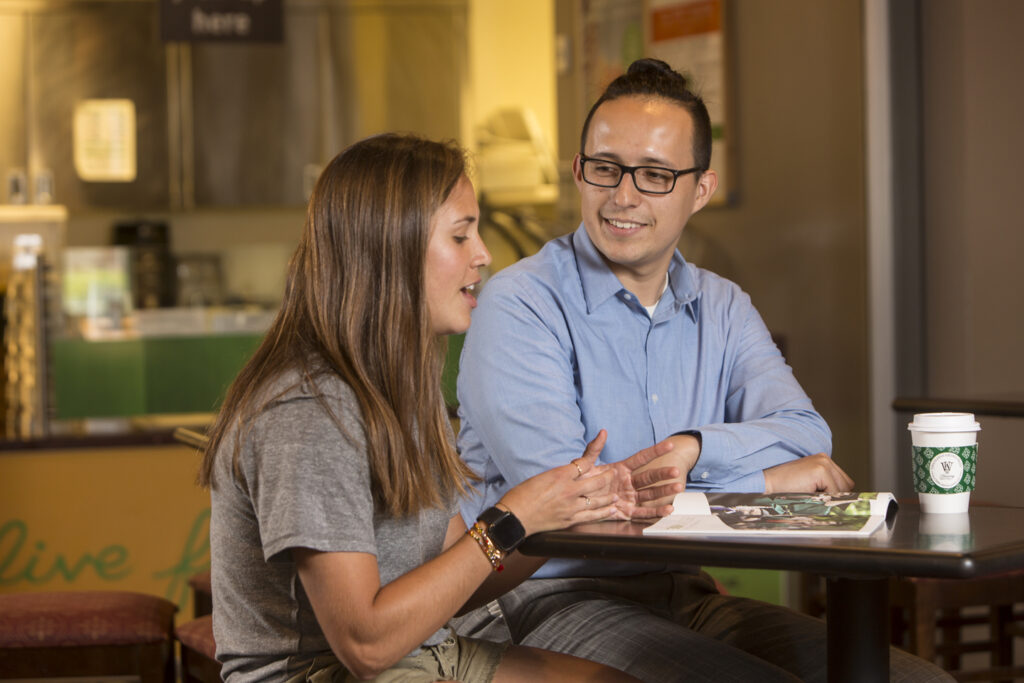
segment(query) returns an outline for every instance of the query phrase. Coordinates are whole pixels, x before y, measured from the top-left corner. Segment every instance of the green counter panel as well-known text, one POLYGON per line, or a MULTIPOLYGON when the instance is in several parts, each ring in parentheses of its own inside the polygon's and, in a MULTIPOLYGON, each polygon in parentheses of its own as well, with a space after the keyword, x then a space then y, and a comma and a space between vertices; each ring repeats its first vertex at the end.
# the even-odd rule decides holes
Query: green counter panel
POLYGON ((262 335, 243 334, 196 337, 170 337, 135 340, 94 342, 77 339, 56 339, 52 346, 52 367, 56 418, 122 417, 166 413, 210 412, 216 409, 230 383, 261 341, 262 335))
POLYGON ((786 597, 784 588, 785 572, 774 570, 709 567, 702 568, 720 582, 728 594, 739 597, 751 598, 774 604, 786 605, 786 597))
POLYGON ((446 360, 442 376, 442 390, 446 405, 452 408, 458 408, 457 389, 457 381, 461 352, 463 347, 465 334, 448 335, 447 344, 446 360))
POLYGON ((79 340, 55 340, 52 346, 51 365, 56 406, 56 418, 70 418, 143 415, 146 401, 143 342, 139 340, 104 342, 86 342, 79 340))

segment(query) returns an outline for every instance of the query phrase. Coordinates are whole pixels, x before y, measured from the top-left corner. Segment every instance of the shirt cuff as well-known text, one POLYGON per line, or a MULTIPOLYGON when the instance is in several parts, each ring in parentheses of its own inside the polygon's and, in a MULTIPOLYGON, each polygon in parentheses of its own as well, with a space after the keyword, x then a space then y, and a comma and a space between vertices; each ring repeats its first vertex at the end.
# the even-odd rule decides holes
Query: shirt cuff
POLYGON ((678 435, 689 435, 694 437, 698 440, 699 452, 702 450, 703 442, 702 435, 699 430, 685 430, 674 433, 673 436, 678 435))
POLYGON ((704 433, 697 430, 677 432, 679 434, 693 433, 700 434, 701 454, 687 479, 695 490, 709 490, 751 493, 763 493, 765 489, 764 473, 760 469, 737 477, 732 463, 729 458, 730 447, 733 443, 728 434, 713 428, 704 433), (709 446, 706 452, 703 447, 705 443, 709 446))

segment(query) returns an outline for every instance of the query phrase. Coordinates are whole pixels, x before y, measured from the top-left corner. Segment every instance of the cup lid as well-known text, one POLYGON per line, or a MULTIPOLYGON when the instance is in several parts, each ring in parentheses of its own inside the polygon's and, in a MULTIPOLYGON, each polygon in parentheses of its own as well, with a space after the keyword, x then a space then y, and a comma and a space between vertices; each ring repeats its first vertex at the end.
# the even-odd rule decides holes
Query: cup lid
POLYGON ((939 412, 941 413, 931 413, 915 414, 912 422, 908 424, 908 430, 916 431, 947 432, 980 431, 980 424, 976 422, 972 413, 939 412))

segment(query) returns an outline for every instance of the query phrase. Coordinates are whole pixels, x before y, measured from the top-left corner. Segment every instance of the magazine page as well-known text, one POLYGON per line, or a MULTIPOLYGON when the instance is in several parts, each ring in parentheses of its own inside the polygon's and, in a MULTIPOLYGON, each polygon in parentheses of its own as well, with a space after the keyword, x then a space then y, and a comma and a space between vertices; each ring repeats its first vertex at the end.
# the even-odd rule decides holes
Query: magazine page
POLYGON ((750 494, 683 492, 674 497, 674 513, 643 530, 646 534, 760 535, 764 534, 807 535, 869 535, 877 530, 895 510, 896 504, 893 494, 880 492, 750 494))

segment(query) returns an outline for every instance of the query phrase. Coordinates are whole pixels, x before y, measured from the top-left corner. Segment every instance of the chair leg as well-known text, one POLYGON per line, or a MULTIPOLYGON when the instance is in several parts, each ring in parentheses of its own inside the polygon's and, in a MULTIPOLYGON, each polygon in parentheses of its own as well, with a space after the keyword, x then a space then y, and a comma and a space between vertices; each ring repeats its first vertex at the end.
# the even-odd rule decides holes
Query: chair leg
POLYGON ((990 619, 990 631, 992 635, 993 647, 991 655, 991 663, 993 668, 1012 668, 1014 663, 1014 643, 1012 635, 1007 628, 1012 622, 1014 605, 994 605, 989 609, 990 619))
POLYGON ((934 589, 930 586, 923 586, 918 588, 914 605, 909 609, 910 633, 909 651, 928 661, 934 661, 936 656, 936 619, 937 609, 934 589))
POLYGON ((176 676, 174 664, 174 652, 173 643, 147 644, 140 647, 139 655, 140 683, 174 683, 176 676))
POLYGON ((960 615, 960 610, 956 608, 941 609, 940 619, 946 624, 941 627, 942 637, 942 643, 951 647, 947 649, 942 658, 944 668, 949 671, 959 670, 961 666, 961 653, 956 649, 961 641, 961 627, 957 625, 960 615))
POLYGON ((892 645, 905 649, 909 649, 908 636, 908 625, 905 608, 892 608, 890 611, 890 637, 892 645))

